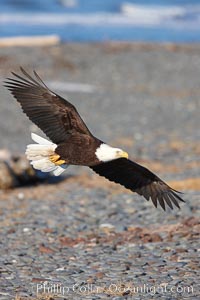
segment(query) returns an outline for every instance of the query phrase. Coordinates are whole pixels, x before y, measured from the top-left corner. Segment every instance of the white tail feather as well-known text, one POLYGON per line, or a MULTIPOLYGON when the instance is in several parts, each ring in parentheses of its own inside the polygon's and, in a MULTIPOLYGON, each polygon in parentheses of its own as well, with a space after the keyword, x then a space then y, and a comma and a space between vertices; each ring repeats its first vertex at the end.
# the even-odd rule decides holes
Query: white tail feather
POLYGON ((68 165, 64 164, 60 166, 55 165, 50 159, 50 156, 55 154, 55 150, 57 146, 57 145, 33 133, 31 135, 32 139, 38 144, 31 144, 27 145, 26 154, 28 159, 31 160, 31 164, 35 169, 40 170, 43 172, 49 172, 53 171, 53 172, 55 176, 59 176, 62 172, 64 172, 68 165))
POLYGON ((56 170, 55 168, 53 172, 53 173, 55 176, 59 176, 60 175, 67 169, 68 165, 66 164, 61 165, 63 166, 57 166, 56 170))
POLYGON ((46 145, 52 145, 53 143, 52 142, 47 140, 48 139, 43 138, 38 135, 34 133, 31 133, 31 136, 32 140, 39 144, 46 145))

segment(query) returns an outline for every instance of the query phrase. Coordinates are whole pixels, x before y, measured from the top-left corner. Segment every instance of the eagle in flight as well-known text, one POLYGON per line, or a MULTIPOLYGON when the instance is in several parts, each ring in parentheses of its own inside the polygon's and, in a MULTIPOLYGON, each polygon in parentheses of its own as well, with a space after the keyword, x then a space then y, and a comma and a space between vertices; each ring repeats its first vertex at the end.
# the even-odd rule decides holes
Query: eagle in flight
POLYGON ((29 118, 34 123, 42 130, 51 141, 45 139, 33 133, 32 138, 35 144, 27 145, 26 154, 34 168, 45 172, 49 172, 53 171, 54 175, 58 176, 66 169, 68 165, 76 165, 87 166, 101 176, 103 176, 109 180, 122 185, 126 188, 143 196, 148 200, 151 199, 156 208, 159 203, 164 210, 166 203, 172 210, 174 205, 179 208, 179 201, 185 202, 180 196, 178 191, 173 189, 148 169, 128 159, 128 153, 121 149, 112 147, 94 136, 87 127, 74 106, 69 102, 50 90, 34 70, 34 76, 30 76, 23 68, 20 68, 23 75, 12 73, 16 78, 7 78, 5 85, 20 104, 24 112, 29 118))

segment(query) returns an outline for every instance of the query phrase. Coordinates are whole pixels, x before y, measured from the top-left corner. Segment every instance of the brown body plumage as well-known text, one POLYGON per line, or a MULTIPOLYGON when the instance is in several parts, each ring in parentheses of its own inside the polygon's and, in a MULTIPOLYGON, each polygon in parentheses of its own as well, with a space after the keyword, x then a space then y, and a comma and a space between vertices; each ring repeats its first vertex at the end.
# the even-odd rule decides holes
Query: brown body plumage
POLYGON ((77 165, 88 166, 93 166, 99 164, 99 160, 95 154, 96 149, 99 147, 102 142, 94 137, 90 135, 80 134, 76 133, 72 133, 66 141, 62 143, 58 144, 58 146, 55 150, 56 153, 60 155, 61 158, 65 160, 67 164, 77 165))
POLYGON ((148 200, 151 198, 153 203, 157 207, 158 202, 164 210, 166 203, 172 210, 174 205, 179 207, 179 201, 185 201, 177 194, 180 193, 171 188, 162 180, 146 168, 128 159, 128 154, 120 149, 111 147, 104 143, 100 140, 93 136, 81 118, 76 109, 73 105, 49 89, 40 78, 36 72, 34 72, 35 78, 29 75, 25 70, 21 68, 23 76, 13 73, 16 79, 8 78, 6 85, 20 104, 24 112, 29 118, 33 122, 50 138, 53 143, 34 135, 33 139, 40 144, 28 145, 27 150, 28 157, 32 162, 33 166, 43 171, 49 171, 54 170, 56 175, 60 174, 68 164, 88 166, 100 175, 105 177, 111 181, 118 183, 131 190, 143 196, 148 200))

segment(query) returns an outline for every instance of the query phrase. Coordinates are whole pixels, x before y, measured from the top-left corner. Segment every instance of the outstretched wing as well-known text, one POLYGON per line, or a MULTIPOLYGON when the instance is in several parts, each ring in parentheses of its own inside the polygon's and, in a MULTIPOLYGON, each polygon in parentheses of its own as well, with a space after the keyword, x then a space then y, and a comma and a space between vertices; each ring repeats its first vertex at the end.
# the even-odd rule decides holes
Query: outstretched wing
POLYGON ((65 141, 69 136, 72 132, 76 131, 84 134, 91 135, 90 131, 88 129, 78 113, 75 107, 70 103, 55 93, 50 90, 44 83, 35 71, 34 72, 35 78, 31 77, 23 68, 20 68, 22 73, 23 73, 24 77, 14 73, 12 73, 16 78, 14 79, 8 78, 4 85, 10 90, 13 95, 21 105, 24 112, 29 118, 33 122, 55 143, 58 144, 65 141))
POLYGON ((178 201, 185 201, 177 194, 178 192, 169 187, 169 186, 154 174, 146 168, 132 161, 125 158, 121 158, 119 159, 93 166, 90 168, 92 169, 101 176, 103 176, 111 181, 118 183, 131 190, 143 196, 148 200, 151 198, 153 203, 156 208, 158 202, 165 211, 165 203, 173 210, 173 204, 180 209, 178 201))

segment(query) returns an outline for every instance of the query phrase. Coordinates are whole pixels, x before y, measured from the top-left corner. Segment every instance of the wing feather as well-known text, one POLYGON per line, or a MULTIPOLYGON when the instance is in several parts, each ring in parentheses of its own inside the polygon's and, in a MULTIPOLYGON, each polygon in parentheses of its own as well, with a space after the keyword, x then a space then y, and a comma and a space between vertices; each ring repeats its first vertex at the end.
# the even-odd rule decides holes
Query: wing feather
POLYGON ((94 171, 101 176, 103 176, 109 180, 122 185, 128 189, 137 193, 143 196, 147 200, 151 199, 155 207, 159 204, 165 211, 165 203, 173 210, 173 203, 176 207, 180 208, 178 201, 185 202, 178 194, 179 192, 174 190, 170 187, 163 181, 148 169, 132 161, 125 158, 121 158, 108 162, 99 164, 95 166, 90 166, 94 171))
POLYGON ((35 71, 34 72, 35 79, 22 68, 20 68, 23 76, 20 75, 13 72, 12 73, 15 78, 7 78, 5 85, 11 92, 20 104, 24 112, 29 118, 33 122, 55 143, 58 144, 66 141, 70 134, 75 131, 83 134, 92 135, 78 113, 75 107, 69 102, 50 90, 35 71))

